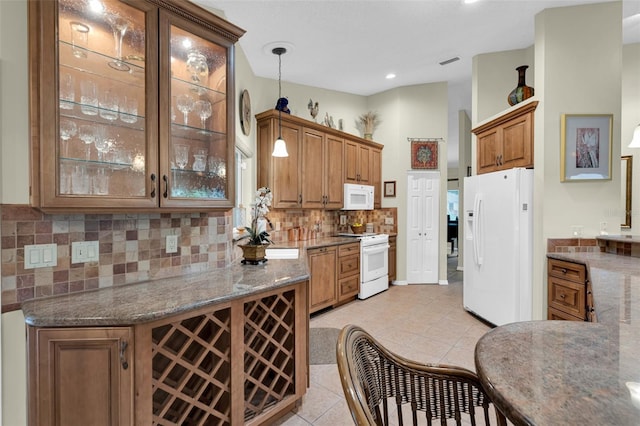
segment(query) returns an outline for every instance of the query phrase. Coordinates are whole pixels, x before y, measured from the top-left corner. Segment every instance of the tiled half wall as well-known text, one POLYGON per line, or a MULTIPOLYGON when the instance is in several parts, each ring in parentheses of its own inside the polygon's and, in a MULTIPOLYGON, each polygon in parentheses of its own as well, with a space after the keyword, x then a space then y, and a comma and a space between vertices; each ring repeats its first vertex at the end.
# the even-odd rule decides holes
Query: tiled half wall
MULTIPOLYGON (((132 214, 45 214, 25 205, 1 205, 1 266, 2 312, 20 309, 21 303, 30 299, 90 290, 105 287, 132 283, 226 267, 242 254, 233 240, 231 212, 132 214), (24 245, 57 243, 57 266, 24 270, 24 245), (71 264, 71 243, 79 241, 99 241, 99 262, 71 264), (170 234, 179 236, 178 253, 166 254, 165 239, 170 234)), ((317 228, 317 236, 329 236, 337 232, 348 231, 348 227, 339 225, 340 215, 346 215, 349 224, 355 221, 374 223, 375 232, 396 232, 397 220, 397 208, 360 212, 349 212, 314 210, 285 210, 271 211, 267 217, 281 229, 270 231, 275 243, 288 240, 288 229, 295 227, 317 228), (393 224, 385 224, 385 217, 393 218, 393 224)))

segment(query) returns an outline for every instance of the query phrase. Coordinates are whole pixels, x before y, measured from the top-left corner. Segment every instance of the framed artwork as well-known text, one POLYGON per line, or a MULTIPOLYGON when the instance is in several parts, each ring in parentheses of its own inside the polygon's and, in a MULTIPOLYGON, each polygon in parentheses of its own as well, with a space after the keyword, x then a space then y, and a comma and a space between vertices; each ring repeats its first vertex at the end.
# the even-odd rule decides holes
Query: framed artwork
POLYGON ((395 197, 396 195, 396 181, 385 181, 384 184, 384 197, 395 197))
POLYGON ((430 169, 434 170, 438 169, 438 141, 411 141, 411 165, 412 169, 430 169))
POLYGON ((585 115, 563 114, 561 121, 561 182, 568 182, 598 180, 611 180, 612 127, 613 114, 597 115, 585 115))

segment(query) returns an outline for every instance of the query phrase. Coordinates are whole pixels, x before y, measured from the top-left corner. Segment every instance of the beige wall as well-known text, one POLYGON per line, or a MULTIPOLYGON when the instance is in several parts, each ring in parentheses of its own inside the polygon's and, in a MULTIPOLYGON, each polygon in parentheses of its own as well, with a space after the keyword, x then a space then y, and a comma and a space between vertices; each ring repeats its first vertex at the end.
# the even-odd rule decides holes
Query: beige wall
POLYGON ((534 227, 536 231, 534 243, 534 314, 539 318, 546 317, 546 238, 559 238, 571 236, 571 225, 584 225, 583 235, 591 239, 600 232, 600 222, 619 223, 620 219, 614 212, 620 202, 620 161, 612 161, 611 180, 560 183, 560 123, 562 113, 583 114, 613 114, 613 129, 612 158, 620 158, 620 146, 622 42, 621 1, 602 4, 551 9, 542 12, 536 18, 536 74, 535 83, 540 104, 536 112, 535 135, 535 212, 534 227))

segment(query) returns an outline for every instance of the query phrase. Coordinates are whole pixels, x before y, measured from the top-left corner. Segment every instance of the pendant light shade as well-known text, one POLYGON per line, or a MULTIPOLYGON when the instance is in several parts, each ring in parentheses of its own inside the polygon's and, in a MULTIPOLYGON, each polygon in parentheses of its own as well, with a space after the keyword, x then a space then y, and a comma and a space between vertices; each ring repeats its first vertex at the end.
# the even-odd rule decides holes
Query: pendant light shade
MULTIPOLYGON (((281 124, 281 115, 282 113, 280 108, 278 108, 278 137, 274 144, 274 149, 271 156, 278 157, 288 157, 288 153, 286 147, 286 142, 282 139, 281 124)), ((282 96, 281 95, 281 55, 286 53, 286 48, 282 47, 277 47, 272 49, 272 53, 278 55, 279 72, 278 73, 278 104, 282 96)))
POLYGON ((640 124, 638 124, 634 130, 632 139, 628 147, 631 148, 640 148, 640 124))

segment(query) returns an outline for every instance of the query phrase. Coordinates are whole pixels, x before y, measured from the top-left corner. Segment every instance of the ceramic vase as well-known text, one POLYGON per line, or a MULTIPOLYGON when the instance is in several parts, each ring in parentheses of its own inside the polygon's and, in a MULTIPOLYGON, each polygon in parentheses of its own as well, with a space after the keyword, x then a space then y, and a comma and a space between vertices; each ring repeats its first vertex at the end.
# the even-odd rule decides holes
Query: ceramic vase
POLYGON ((508 102, 511 106, 515 105, 520 102, 533 96, 534 94, 534 88, 526 85, 525 81, 526 71, 528 67, 527 65, 523 65, 516 68, 516 70, 518 73, 518 84, 516 88, 512 90, 508 96, 508 102))

